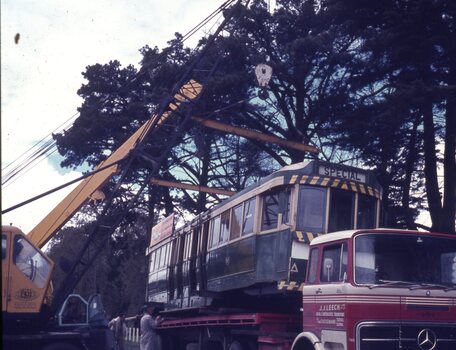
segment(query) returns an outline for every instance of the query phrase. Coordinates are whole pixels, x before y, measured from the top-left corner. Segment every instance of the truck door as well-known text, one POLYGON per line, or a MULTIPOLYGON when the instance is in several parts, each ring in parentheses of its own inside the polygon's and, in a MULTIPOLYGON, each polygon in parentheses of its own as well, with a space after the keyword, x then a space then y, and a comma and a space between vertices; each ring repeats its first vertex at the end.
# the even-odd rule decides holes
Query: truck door
POLYGON ((348 289, 347 277, 348 265, 348 246, 347 242, 340 242, 338 243, 330 243, 321 247, 319 277, 319 287, 315 292, 316 325, 321 329, 321 339, 325 349, 327 342, 336 343, 336 348, 347 349, 346 322, 346 297, 348 289))
POLYGON ((318 282, 318 273, 320 265, 319 262, 320 261, 319 257, 320 251, 319 247, 313 247, 310 251, 309 255, 309 259, 307 271, 306 276, 306 282, 303 288, 303 323, 304 329, 315 330, 317 327, 317 317, 316 315, 318 311, 316 307, 316 299, 317 293, 321 293, 321 288, 318 282))

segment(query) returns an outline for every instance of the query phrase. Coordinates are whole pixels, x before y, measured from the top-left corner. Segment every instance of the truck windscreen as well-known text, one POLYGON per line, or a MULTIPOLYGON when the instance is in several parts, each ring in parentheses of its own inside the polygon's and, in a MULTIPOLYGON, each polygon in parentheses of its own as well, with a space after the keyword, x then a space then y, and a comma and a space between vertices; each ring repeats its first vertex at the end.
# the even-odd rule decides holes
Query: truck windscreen
POLYGON ((381 286, 387 284, 391 286, 415 288, 421 287, 452 288, 456 285, 456 238, 447 238, 439 236, 408 234, 395 234, 385 233, 373 234, 367 233, 355 237, 355 283, 381 286))

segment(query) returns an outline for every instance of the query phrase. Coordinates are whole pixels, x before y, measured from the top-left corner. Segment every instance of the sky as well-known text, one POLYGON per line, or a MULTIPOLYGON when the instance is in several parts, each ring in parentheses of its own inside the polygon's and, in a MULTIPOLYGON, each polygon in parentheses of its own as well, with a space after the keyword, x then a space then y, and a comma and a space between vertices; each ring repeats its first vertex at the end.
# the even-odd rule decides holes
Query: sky
MULTIPOLYGON (((146 45, 162 48, 166 46, 166 42, 174 38, 174 32, 186 33, 226 1, 222 0, 146 0, 1 0, 1 152, 2 174, 5 167, 28 150, 40 140, 49 135, 73 116, 82 102, 76 92, 84 82, 82 75, 88 65, 101 64, 117 59, 124 66, 132 64, 138 67, 141 59, 139 49, 146 45), (15 37, 19 32, 19 39, 16 44, 15 37)), ((82 173, 58 168, 56 156, 42 161, 16 180, 3 187, 1 192, 3 210, 79 177, 82 173)), ((27 233, 51 211, 76 184, 6 214, 2 215, 2 224, 13 224, 27 233)), ((186 44, 192 46, 213 26, 207 26, 186 44)))

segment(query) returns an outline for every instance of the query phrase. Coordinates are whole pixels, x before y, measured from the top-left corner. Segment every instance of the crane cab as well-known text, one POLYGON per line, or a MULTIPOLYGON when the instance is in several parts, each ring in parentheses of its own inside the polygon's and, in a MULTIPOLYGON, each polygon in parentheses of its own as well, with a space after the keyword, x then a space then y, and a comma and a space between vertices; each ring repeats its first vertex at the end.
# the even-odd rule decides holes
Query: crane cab
POLYGON ((13 316, 23 318, 33 317, 40 313, 54 267, 54 263, 39 249, 30 242, 20 229, 13 226, 5 226, 2 226, 2 312, 4 316, 13 316))

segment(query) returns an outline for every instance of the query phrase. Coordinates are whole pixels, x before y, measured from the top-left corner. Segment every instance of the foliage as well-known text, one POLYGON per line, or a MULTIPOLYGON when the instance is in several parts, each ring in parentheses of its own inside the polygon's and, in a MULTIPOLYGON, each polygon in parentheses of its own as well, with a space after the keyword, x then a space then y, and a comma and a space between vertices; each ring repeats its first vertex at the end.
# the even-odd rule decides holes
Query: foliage
MULTIPOLYGON (((384 189, 384 202, 389 213, 388 226, 416 228, 415 220, 420 210, 427 207, 430 211, 433 231, 454 232, 456 174, 455 153, 456 125, 456 41, 455 24, 456 5, 450 0, 409 0, 395 1, 325 0, 319 1, 277 0, 275 11, 269 12, 265 1, 254 0, 237 23, 229 25, 226 30, 231 35, 219 37, 197 64, 193 77, 204 85, 204 94, 190 110, 194 115, 316 146, 321 150, 319 155, 308 154, 269 143, 262 143, 207 129, 194 122, 188 123, 160 170, 160 178, 206 186, 216 186, 237 191, 282 165, 315 158, 364 166, 375 171, 384 189), (273 67, 273 75, 266 100, 259 98, 253 68, 264 61, 273 67), (438 179, 440 167, 443 172, 443 183, 438 179), (216 66, 215 74, 206 73, 216 66)), ((83 99, 79 117, 71 129, 54 136, 64 160, 62 166, 76 167, 84 163, 94 167, 116 149, 169 98, 169 91, 198 56, 209 38, 202 39, 198 47, 193 50, 185 47, 180 33, 162 50, 145 46, 140 51, 143 57, 140 67, 123 66, 117 61, 89 66, 83 74, 87 82, 77 92, 83 99)), ((159 217, 178 208, 181 213, 197 214, 220 200, 218 195, 149 187, 130 217, 131 222, 144 224, 147 231, 159 217)), ((143 152, 147 157, 136 157, 115 204, 125 206, 124 197, 146 178, 150 168, 144 159, 157 159, 169 146, 174 123, 172 118, 146 141, 143 152)), ((127 220, 122 223, 121 233, 112 237, 109 254, 113 253, 106 276, 123 275, 126 261, 145 258, 135 251, 144 238, 127 220), (130 235, 137 235, 137 240, 130 241, 130 235)), ((121 299, 127 298, 123 282, 129 282, 137 291, 139 281, 109 279, 104 282, 121 299)), ((113 182, 108 182, 103 190, 113 192, 113 182)))
POLYGON ((343 31, 357 35, 358 49, 352 68, 353 72, 350 82, 354 108, 339 124, 342 142, 361 156, 367 163, 376 167, 392 207, 401 214, 394 218, 395 222, 403 222, 404 227, 415 228, 414 219, 418 209, 422 209, 426 198, 434 231, 455 232, 455 152, 456 124, 455 105, 456 101, 455 68, 455 24, 456 7, 453 1, 435 1, 421 0, 366 2, 356 0, 344 1, 333 0, 322 2, 322 16, 328 18, 343 31), (439 181, 439 168, 443 168, 444 181, 439 181), (444 151, 443 159, 439 151, 442 147, 444 151))
MULTIPOLYGON (((144 253, 150 238, 145 228, 145 218, 139 218, 134 225, 119 228, 109 244, 104 249, 94 264, 84 276, 74 292, 80 294, 86 298, 97 293, 101 294, 105 309, 109 315, 114 316, 124 310, 130 315, 136 314, 143 304, 147 273, 147 259, 144 253)), ((64 271, 70 267, 79 253, 91 226, 83 223, 79 226, 63 228, 51 241, 48 250, 49 257, 58 263, 53 278, 54 288, 58 289, 66 273, 64 271)))

